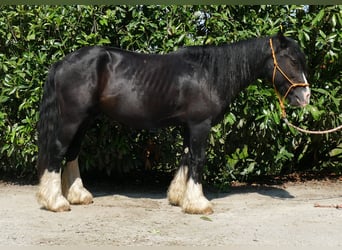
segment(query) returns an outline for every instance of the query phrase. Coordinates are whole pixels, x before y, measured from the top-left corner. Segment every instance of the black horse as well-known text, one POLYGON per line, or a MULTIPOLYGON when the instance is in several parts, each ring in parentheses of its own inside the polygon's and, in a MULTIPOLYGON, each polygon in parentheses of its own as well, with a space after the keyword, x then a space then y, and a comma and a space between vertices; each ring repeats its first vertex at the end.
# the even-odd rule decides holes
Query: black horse
POLYGON ((184 212, 204 214, 213 212, 212 205, 203 195, 201 178, 209 130, 222 119, 230 104, 240 91, 259 77, 272 82, 277 93, 281 94, 291 105, 304 106, 309 103, 310 92, 306 78, 305 57, 296 42, 279 34, 275 36, 248 40, 220 46, 196 46, 182 48, 175 52, 164 55, 135 53, 114 48, 96 46, 83 48, 68 55, 51 67, 44 88, 44 92, 40 109, 40 118, 38 126, 38 142, 39 146, 38 167, 40 182, 37 198, 40 204, 45 208, 52 211, 63 211, 70 210, 70 204, 87 204, 92 202, 93 196, 83 186, 78 167, 78 154, 88 125, 98 114, 104 114, 119 122, 135 128, 147 129, 165 126, 184 126, 183 154, 180 166, 168 190, 168 199, 171 204, 181 206, 184 212), (66 159, 66 165, 61 172, 62 159, 66 159))

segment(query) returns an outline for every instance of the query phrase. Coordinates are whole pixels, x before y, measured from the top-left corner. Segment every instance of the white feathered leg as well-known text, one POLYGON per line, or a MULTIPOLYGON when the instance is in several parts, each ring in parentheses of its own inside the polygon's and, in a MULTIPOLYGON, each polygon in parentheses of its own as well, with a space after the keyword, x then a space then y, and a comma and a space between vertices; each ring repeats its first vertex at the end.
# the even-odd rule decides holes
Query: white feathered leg
POLYGON ((188 166, 182 165, 181 165, 178 170, 177 174, 174 177, 168 189, 167 196, 170 204, 178 206, 182 206, 183 201, 185 192, 186 190, 186 185, 188 177, 188 166))
POLYGON ((93 197, 91 193, 85 188, 84 188, 82 180, 80 175, 78 161, 78 157, 74 160, 67 163, 62 174, 62 190, 63 194, 71 204, 89 204, 93 202, 93 197))
POLYGON ((60 172, 56 173, 56 172, 45 170, 43 174, 40 179, 40 183, 38 188, 37 197, 38 203, 44 208, 51 211, 57 212, 66 211, 70 211, 70 205, 69 203, 62 194, 61 185, 61 176, 60 172))

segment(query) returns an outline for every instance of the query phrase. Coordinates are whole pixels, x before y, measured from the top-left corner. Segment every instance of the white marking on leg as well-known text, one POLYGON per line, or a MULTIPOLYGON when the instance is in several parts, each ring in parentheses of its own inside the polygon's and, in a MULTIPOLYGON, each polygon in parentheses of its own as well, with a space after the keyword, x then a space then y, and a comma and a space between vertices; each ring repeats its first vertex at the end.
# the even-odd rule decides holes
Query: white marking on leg
POLYGON ((62 186, 63 194, 71 204, 89 204, 93 202, 93 197, 91 193, 85 188, 84 188, 79 171, 78 158, 75 159, 75 160, 67 163, 64 169, 62 176, 62 186))
POLYGON ((60 172, 58 173, 54 172, 50 172, 46 169, 45 171, 40 179, 40 183, 38 188, 37 197, 38 203, 48 210, 57 212, 64 211, 70 211, 70 205, 68 201, 63 197, 61 189, 61 176, 60 172))
POLYGON ((182 164, 179 168, 177 173, 173 179, 169 187, 167 194, 168 199, 170 204, 174 205, 178 205, 181 206, 183 201, 185 190, 186 192, 186 185, 188 177, 188 166, 182 164))
POLYGON ((202 185, 198 183, 195 183, 193 179, 190 177, 187 184, 187 188, 184 197, 184 199, 182 204, 182 208, 185 213, 196 214, 209 214, 213 213, 213 209, 211 203, 207 200, 203 194, 202 185))
POLYGON ((184 149, 184 153, 187 154, 189 153, 189 147, 187 147, 184 149))

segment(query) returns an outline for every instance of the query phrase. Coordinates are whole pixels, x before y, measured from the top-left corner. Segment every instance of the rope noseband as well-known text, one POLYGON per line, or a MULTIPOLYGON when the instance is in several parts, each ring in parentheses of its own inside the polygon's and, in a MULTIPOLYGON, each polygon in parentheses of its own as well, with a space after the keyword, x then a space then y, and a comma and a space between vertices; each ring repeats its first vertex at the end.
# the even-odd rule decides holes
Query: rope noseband
POLYGON ((299 131, 304 133, 315 134, 325 134, 338 131, 338 130, 342 129, 342 125, 332 129, 320 131, 315 131, 303 129, 299 127, 294 125, 287 120, 286 116, 286 112, 284 103, 285 99, 293 88, 298 87, 307 87, 310 85, 307 83, 294 83, 284 72, 280 67, 278 63, 275 55, 275 51, 274 51, 272 39, 270 38, 269 42, 271 48, 274 65, 272 80, 272 83, 279 101, 281 109, 282 117, 287 125, 294 128, 299 131), (281 97, 281 96, 275 85, 275 80, 276 72, 279 71, 283 76, 290 84, 290 86, 283 97, 281 97))

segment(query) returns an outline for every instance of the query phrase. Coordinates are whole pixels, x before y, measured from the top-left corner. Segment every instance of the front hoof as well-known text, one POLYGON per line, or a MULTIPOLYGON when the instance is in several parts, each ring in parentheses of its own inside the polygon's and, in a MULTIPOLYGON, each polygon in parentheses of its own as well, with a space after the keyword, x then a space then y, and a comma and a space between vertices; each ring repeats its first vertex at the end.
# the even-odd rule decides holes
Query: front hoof
POLYGON ((180 189, 170 188, 167 193, 167 197, 169 202, 169 204, 176 206, 181 206, 182 204, 182 200, 184 199, 184 195, 185 191, 180 189))
POLYGON ((208 215, 214 213, 213 208, 210 202, 204 198, 201 199, 196 201, 193 201, 185 200, 182 205, 182 210, 184 213, 193 214, 203 214, 208 215))

